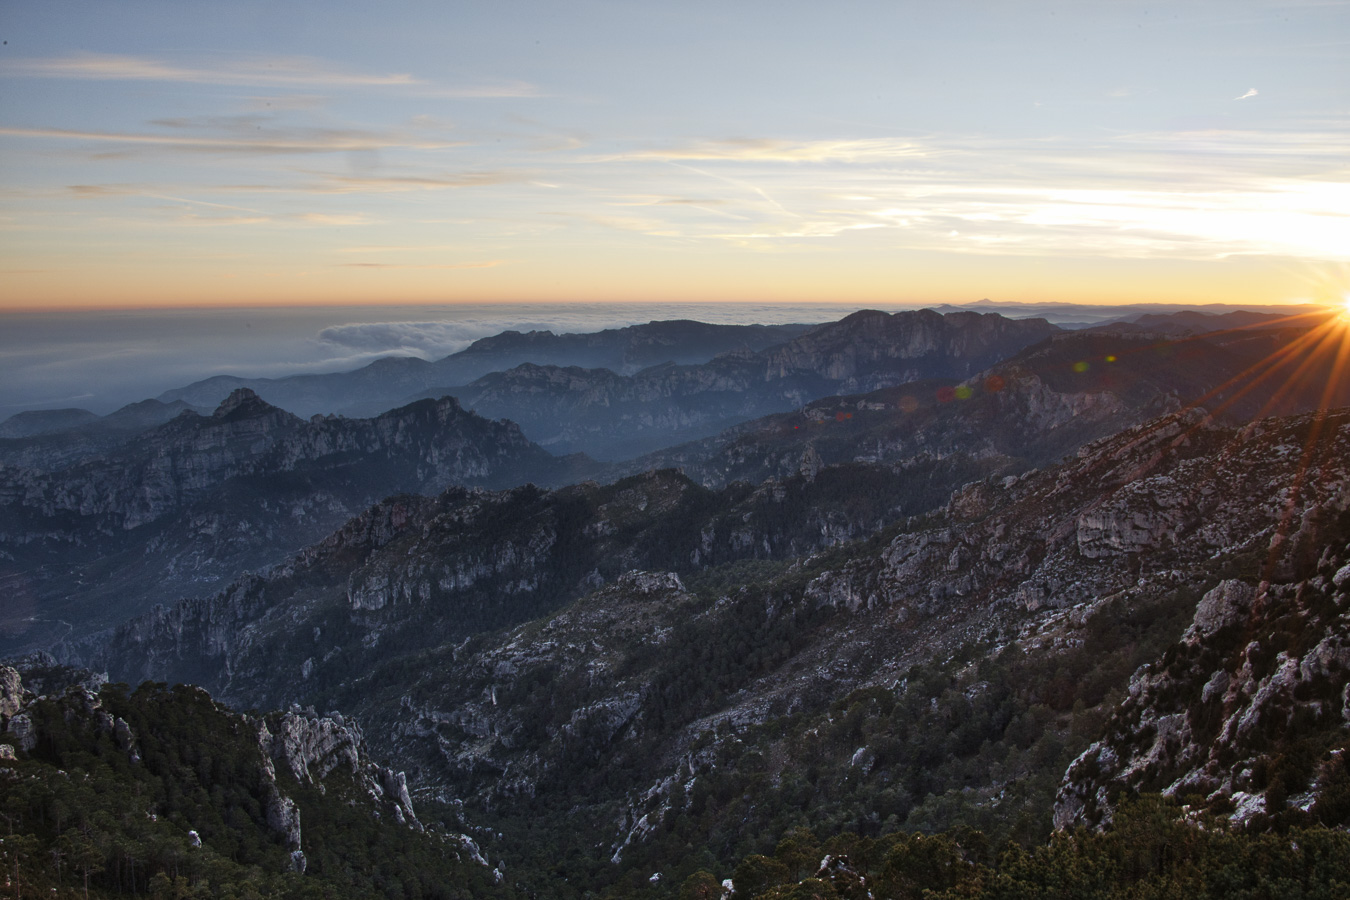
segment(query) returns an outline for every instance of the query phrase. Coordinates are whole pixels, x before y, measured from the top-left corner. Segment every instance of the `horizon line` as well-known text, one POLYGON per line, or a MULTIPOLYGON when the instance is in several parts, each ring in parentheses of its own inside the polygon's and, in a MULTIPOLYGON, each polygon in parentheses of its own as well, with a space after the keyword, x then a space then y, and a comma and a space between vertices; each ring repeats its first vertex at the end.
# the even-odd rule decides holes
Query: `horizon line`
POLYGON ((871 304, 839 300, 768 300, 691 298, 686 300, 589 300, 567 299, 541 300, 411 300, 398 302, 341 300, 317 302, 245 302, 176 304, 153 303, 116 305, 91 303, 83 304, 9 305, 0 304, 0 315, 81 312, 196 312, 238 310, 305 310, 355 308, 455 307, 536 306, 555 307, 577 305, 592 307, 619 306, 674 306, 685 305, 708 306, 850 307, 857 310, 902 306, 912 309, 983 306, 1034 308, 1100 307, 1105 308, 1140 307, 1180 307, 1188 309, 1219 308, 1248 309, 1256 307, 1300 308, 1334 308, 1335 304, 1321 303, 1306 299, 1241 303, 1215 301, 1203 303, 1148 300, 1120 302, 1044 300, 1029 301, 981 299, 961 302, 904 300, 886 301, 871 304))

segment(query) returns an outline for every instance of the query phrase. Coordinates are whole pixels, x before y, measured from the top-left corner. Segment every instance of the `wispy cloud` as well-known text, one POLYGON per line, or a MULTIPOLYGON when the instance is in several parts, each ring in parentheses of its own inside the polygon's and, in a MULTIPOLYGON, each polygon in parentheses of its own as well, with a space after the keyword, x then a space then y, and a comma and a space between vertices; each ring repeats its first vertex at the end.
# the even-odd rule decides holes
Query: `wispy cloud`
POLYGON ((496 185, 527 180, 528 175, 507 171, 477 171, 440 175, 352 176, 326 175, 321 183, 312 186, 305 191, 315 193, 390 193, 414 191, 439 190, 496 185))
POLYGON ((806 162, 855 162, 883 160, 925 155, 930 149, 914 141, 887 139, 873 139, 801 141, 761 138, 736 138, 708 141, 664 148, 642 149, 623 154, 623 158, 635 159, 806 162))
POLYGON ((536 98, 544 96, 536 85, 515 79, 506 81, 473 85, 429 87, 418 91, 418 96, 439 97, 453 99, 495 99, 536 98))
POLYGON ((368 216, 360 214, 336 214, 314 213, 303 213, 296 216, 296 220, 307 224, 320 225, 344 226, 369 224, 372 220, 368 216))
POLYGON ((980 254, 1209 259, 1252 254, 1324 259, 1350 259, 1350 185, 1326 165, 1348 153, 1346 135, 1335 131, 1296 134, 1213 130, 1121 135, 1090 141, 965 138, 788 144, 777 140, 694 143, 684 150, 625 156, 636 183, 659 184, 670 193, 618 192, 610 205, 643 207, 643 218, 578 216, 605 226, 691 241, 719 241, 763 253, 825 248, 835 241, 866 241, 870 246, 980 254), (658 161, 706 180, 682 184, 641 169, 642 160, 658 161), (691 205, 739 218, 745 224, 734 229, 676 211, 691 205), (701 158, 736 160, 734 178, 724 166, 694 166, 679 153, 701 158), (797 164, 804 158, 831 161, 804 179, 797 164))
POLYGON ((274 184, 256 183, 177 185, 158 185, 121 183, 67 185, 64 190, 70 196, 87 200, 142 197, 230 209, 252 210, 245 207, 175 195, 172 191, 204 193, 210 195, 305 195, 309 196, 430 192, 528 182, 529 175, 507 171, 484 171, 419 175, 355 176, 313 171, 296 172, 300 180, 282 181, 274 184))
POLYGON ((663 219, 655 217, 621 216, 597 214, 583 211, 553 211, 544 214, 587 222, 612 230, 636 233, 656 237, 677 238, 696 237, 685 229, 663 219))
POLYGON ((98 198, 131 196, 145 193, 142 189, 129 185, 100 185, 79 184, 67 186, 67 190, 77 197, 88 198, 98 198))
POLYGON ((234 205, 177 196, 165 193, 160 190, 142 185, 127 184, 95 185, 67 185, 67 190, 76 197, 88 199, 118 198, 132 196, 138 196, 184 204, 249 213, 259 213, 259 210, 234 205))
POLYGON ((1009 254, 1103 255, 1211 259, 1236 255, 1267 254, 1342 259, 1350 256, 1350 185, 1269 181, 1241 191, 1030 188, 996 183, 929 185, 906 204, 875 211, 877 218, 904 228, 906 242, 958 251, 1009 254))
POLYGON ((1233 99, 1242 100, 1257 96, 1258 92, 1256 88, 1251 88, 1241 95, 1233 99))
MULTIPOLYGON (((300 226, 329 227, 352 227, 372 224, 375 220, 363 214, 295 213, 270 214, 265 212, 242 210, 246 215, 209 214, 202 212, 181 211, 173 220, 175 225, 196 227, 247 226, 261 225, 293 227, 300 226)), ((240 209, 236 207, 221 207, 227 209, 240 209)), ((208 206, 220 206, 216 204, 201 204, 208 206)), ((191 203, 195 201, 177 201, 191 203)))
POLYGON ((450 245, 413 245, 405 246, 383 245, 373 245, 369 246, 357 246, 340 248, 337 252, 354 254, 377 253, 425 252, 439 252, 456 251, 458 247, 450 245))
POLYGON ((223 58, 208 64, 186 64, 151 57, 107 54, 76 54, 61 57, 18 59, 0 63, 0 73, 10 76, 45 78, 114 81, 122 80, 191 83, 225 86, 260 86, 304 88, 391 88, 414 89, 421 95, 468 99, 479 98, 518 98, 540 96, 536 86, 519 80, 510 80, 460 85, 443 85, 432 83, 408 73, 377 73, 354 71, 311 57, 291 56, 223 58))
POLYGON ((407 73, 364 73, 336 68, 320 60, 304 57, 257 57, 221 61, 215 65, 183 65, 148 57, 102 54, 79 54, 62 57, 12 60, 0 67, 5 74, 32 77, 97 80, 127 80, 183 82, 226 85, 258 85, 344 87, 359 86, 403 86, 424 84, 421 80, 407 73))
POLYGON ((338 267, 372 269, 477 269, 498 267, 503 264, 505 260, 491 260, 478 262, 439 264, 367 262, 341 263, 334 264, 338 267))
MULTIPOLYGON (((416 138, 408 135, 386 134, 356 130, 301 128, 264 130, 258 125, 256 137, 159 133, 128 133, 49 128, 0 127, 0 135, 34 139, 51 139, 163 148, 187 152, 257 154, 306 154, 374 150, 395 146, 419 149, 442 149, 462 145, 462 142, 416 138)), ((159 123, 168 127, 182 127, 167 123, 159 123)))

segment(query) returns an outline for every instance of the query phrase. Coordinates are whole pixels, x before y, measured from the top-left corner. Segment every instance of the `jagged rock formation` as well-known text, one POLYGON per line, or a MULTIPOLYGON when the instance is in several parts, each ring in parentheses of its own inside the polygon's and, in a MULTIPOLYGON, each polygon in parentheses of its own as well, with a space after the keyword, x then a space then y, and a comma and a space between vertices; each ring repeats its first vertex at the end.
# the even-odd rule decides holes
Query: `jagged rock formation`
MULTIPOLYGON (((278 764, 300 785, 322 786, 339 768, 348 774, 377 816, 383 810, 396 822, 419 831, 425 830, 416 817, 403 773, 375 764, 367 754, 364 737, 357 723, 340 715, 319 716, 312 710, 294 710, 246 720, 256 729, 260 770, 267 777, 263 785, 265 814, 269 826, 284 839, 299 872, 304 870, 301 814, 294 801, 284 794, 276 779, 278 764)), ((63 723, 70 728, 76 717, 86 719, 95 731, 113 736, 116 744, 135 763, 140 761, 137 737, 126 721, 107 712, 98 694, 86 688, 80 672, 67 670, 69 686, 54 698, 24 690, 20 672, 11 666, 0 666, 0 733, 7 734, 20 752, 31 752, 42 736, 27 709, 40 701, 58 702, 68 709, 63 723)))
MULTIPOLYGON (((340 767, 345 769, 376 809, 385 808, 395 821, 420 831, 424 828, 415 815, 404 774, 375 764, 366 754, 364 737, 357 723, 340 715, 320 716, 309 710, 295 710, 256 719, 259 746, 264 756, 264 767, 275 780, 275 764, 284 765, 298 783, 314 785, 321 783, 340 767)), ((277 802, 279 820, 285 820, 287 830, 294 828, 293 850, 300 850, 299 817, 283 810, 289 809, 283 798, 277 802)))
POLYGON ((7 666, 0 666, 0 724, 2 724, 19 712, 23 704, 23 690, 20 675, 14 668, 7 666))
POLYGON ((30 646, 144 611, 151 603, 196 594, 243 571, 270 564, 323 536, 374 501, 399 492, 438 492, 451 484, 507 485, 569 477, 572 468, 526 440, 511 423, 491 422, 461 408, 453 398, 422 401, 365 421, 332 417, 303 421, 241 388, 205 418, 189 412, 130 441, 112 453, 54 470, 0 466, 0 577, 6 578, 16 599, 0 623, 8 648, 30 646))

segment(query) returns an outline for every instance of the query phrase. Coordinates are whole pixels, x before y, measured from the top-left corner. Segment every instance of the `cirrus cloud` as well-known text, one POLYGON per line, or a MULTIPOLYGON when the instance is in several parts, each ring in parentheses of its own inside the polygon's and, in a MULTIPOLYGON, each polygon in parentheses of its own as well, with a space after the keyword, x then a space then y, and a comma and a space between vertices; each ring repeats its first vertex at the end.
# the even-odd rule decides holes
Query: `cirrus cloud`
POLYGON ((763 138, 733 138, 693 143, 665 148, 653 148, 622 154, 625 159, 761 161, 788 162, 856 162, 925 155, 931 150, 918 142, 892 139, 865 139, 798 141, 763 138))
POLYGON ((415 90, 419 95, 461 99, 527 98, 541 96, 536 86, 520 80, 504 80, 462 85, 438 85, 407 73, 370 73, 341 68, 319 59, 301 56, 222 58, 209 65, 179 63, 150 57, 110 54, 81 53, 61 57, 17 59, 0 63, 0 73, 15 77, 110 81, 152 81, 231 86, 250 86, 306 88, 389 88, 415 90))

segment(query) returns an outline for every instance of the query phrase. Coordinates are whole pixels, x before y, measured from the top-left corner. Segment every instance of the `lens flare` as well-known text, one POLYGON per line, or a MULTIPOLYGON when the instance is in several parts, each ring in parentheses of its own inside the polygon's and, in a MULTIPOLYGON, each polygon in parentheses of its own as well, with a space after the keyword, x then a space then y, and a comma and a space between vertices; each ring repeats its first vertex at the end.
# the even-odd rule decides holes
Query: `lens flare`
MULTIPOLYGON (((1312 481, 1326 480, 1331 469, 1325 465, 1336 441, 1325 436, 1330 409, 1346 405, 1350 397, 1350 294, 1340 294, 1340 302, 1325 303, 1320 310, 1302 311, 1272 321, 1199 335, 1113 355, 1120 357, 1148 351, 1166 356, 1182 351, 1189 342, 1266 334, 1270 350, 1219 386, 1192 400, 1187 409, 1199 409, 1208 414, 1172 441, 1176 447, 1205 426, 1206 422, 1227 412, 1244 400, 1249 410, 1259 402, 1254 416, 1250 411, 1239 411, 1240 419, 1255 419, 1290 413, 1300 409, 1308 411, 1306 435, 1294 479, 1288 487, 1284 509, 1279 512, 1263 578, 1268 578, 1275 567, 1280 547, 1298 525, 1294 517, 1299 497, 1312 481)), ((1177 421, 1174 416, 1153 426, 1159 429, 1177 421)), ((1078 363, 1069 367, 1078 371, 1078 363)))

